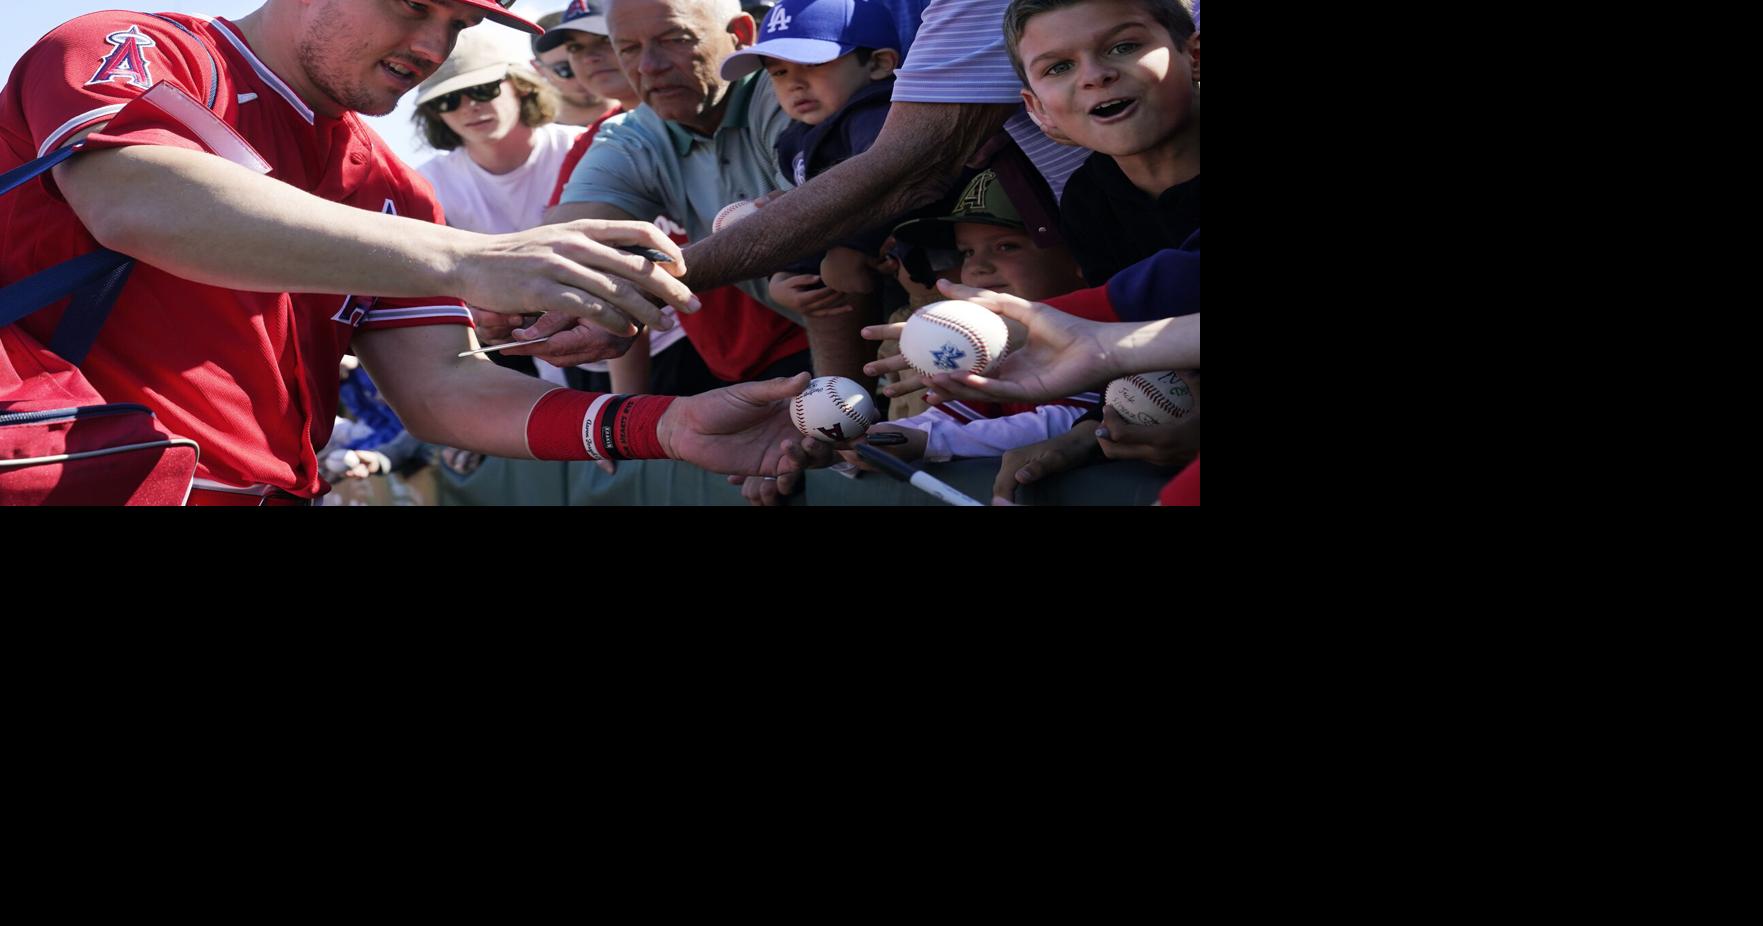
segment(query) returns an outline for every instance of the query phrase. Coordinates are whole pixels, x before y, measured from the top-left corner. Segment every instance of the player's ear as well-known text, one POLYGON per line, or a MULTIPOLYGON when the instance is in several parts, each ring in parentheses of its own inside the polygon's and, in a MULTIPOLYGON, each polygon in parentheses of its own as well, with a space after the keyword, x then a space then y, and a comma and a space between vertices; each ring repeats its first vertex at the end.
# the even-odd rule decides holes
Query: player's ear
POLYGON ((743 12, 729 21, 727 29, 736 39, 737 48, 746 47, 757 43, 757 25, 750 15, 743 12))
POLYGON ((1201 78, 1201 47, 1200 34, 1197 30, 1189 39, 1185 46, 1192 63, 1192 77, 1197 83, 1201 78))
POLYGON ((900 64, 899 53, 893 49, 877 49, 872 52, 869 63, 869 76, 872 81, 883 80, 895 73, 900 64))

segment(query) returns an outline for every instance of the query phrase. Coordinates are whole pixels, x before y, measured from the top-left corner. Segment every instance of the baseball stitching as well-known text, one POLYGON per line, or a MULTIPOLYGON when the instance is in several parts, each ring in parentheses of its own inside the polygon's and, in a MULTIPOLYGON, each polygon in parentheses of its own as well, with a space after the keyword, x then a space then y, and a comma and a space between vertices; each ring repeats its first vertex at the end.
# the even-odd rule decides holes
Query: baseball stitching
POLYGON ((1152 381, 1147 379, 1142 375, 1135 375, 1130 378, 1129 382, 1142 390, 1151 401, 1167 414, 1175 418, 1184 417, 1189 411, 1175 405, 1163 391, 1152 381))
POLYGON ((848 397, 844 397, 834 403, 849 419, 867 429, 872 423, 863 416, 858 414, 855 408, 856 402, 848 397))

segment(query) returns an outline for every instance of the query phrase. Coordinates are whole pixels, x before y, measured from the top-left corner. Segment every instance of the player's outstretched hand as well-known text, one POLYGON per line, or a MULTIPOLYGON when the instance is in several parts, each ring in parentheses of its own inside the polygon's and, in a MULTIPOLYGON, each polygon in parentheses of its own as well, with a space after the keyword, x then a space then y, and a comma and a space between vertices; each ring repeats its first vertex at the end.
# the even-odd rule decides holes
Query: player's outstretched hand
POLYGON ((621 336, 635 335, 635 322, 670 330, 677 321, 664 316, 647 295, 686 313, 698 310, 700 303, 676 277, 684 275, 686 266, 678 245, 648 222, 585 220, 541 226, 518 233, 480 237, 487 245, 454 260, 452 293, 474 306, 505 314, 562 313, 587 320, 621 336), (614 245, 633 245, 656 249, 673 258, 671 263, 657 264, 644 257, 619 251, 614 245))
POLYGON ((938 290, 947 297, 976 303, 1026 327, 1026 343, 1015 345, 987 378, 971 374, 934 374, 924 379, 931 391, 930 402, 951 399, 1027 402, 1049 400, 1087 390, 1115 376, 1108 348, 1098 336, 1102 325, 1074 317, 1042 303, 1031 303, 1016 297, 940 280, 938 290))
POLYGON ((1096 442, 1107 457, 1113 460, 1140 460, 1160 466, 1179 466, 1191 462, 1200 451, 1200 414, 1194 413, 1164 425, 1142 425, 1130 423, 1111 407, 1105 407, 1103 425, 1096 432, 1096 442))
POLYGON ((789 417, 790 400, 806 388, 811 376, 805 372, 790 378, 744 383, 674 400, 657 424, 657 437, 669 458, 689 462, 713 472, 747 475, 781 475, 795 470, 789 448, 799 446, 802 438, 789 417))

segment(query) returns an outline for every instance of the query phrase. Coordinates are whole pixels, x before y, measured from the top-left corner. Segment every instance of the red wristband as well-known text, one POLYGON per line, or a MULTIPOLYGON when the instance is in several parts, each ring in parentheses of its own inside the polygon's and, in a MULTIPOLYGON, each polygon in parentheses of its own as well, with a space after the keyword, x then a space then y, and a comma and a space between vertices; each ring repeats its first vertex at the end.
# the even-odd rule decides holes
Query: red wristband
POLYGON ((628 459, 666 459, 657 434, 657 423, 675 396, 631 396, 584 392, 560 388, 544 395, 529 414, 526 431, 528 450, 535 458, 546 460, 628 459))
POLYGON ((543 396, 529 414, 526 429, 527 448, 533 457, 542 460, 581 460, 592 459, 584 433, 584 423, 593 406, 607 397, 602 394, 576 391, 559 387, 543 396))
POLYGON ((620 408, 621 414, 615 431, 618 441, 618 451, 631 459, 666 459, 667 455, 659 440, 657 425, 659 420, 676 397, 672 396, 634 396, 620 408))

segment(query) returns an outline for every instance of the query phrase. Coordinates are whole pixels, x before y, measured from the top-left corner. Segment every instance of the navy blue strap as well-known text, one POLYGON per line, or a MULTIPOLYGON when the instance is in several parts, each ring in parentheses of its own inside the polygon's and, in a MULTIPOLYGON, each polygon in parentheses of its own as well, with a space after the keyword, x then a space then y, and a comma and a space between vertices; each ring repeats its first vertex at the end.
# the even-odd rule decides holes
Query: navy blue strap
MULTIPOLYGON (((131 257, 103 248, 46 269, 0 289, 0 326, 11 324, 65 296, 71 296, 68 308, 50 341, 49 348, 73 364, 79 364, 93 345, 135 263, 131 257)), ((0 177, 0 195, 19 187, 84 149, 80 143, 36 159, 0 177)))
POLYGON ((65 296, 71 296, 67 309, 48 346, 63 358, 76 365, 81 362, 95 341, 135 263, 131 257, 108 249, 100 249, 53 266, 0 289, 0 326, 8 325, 65 296))
POLYGON ((47 346, 54 352, 76 366, 80 364, 95 342, 135 265, 135 260, 117 252, 102 249, 94 254, 105 256, 104 260, 95 262, 102 270, 95 270, 96 277, 72 293, 67 309, 47 346))
MULTIPOLYGON (((44 270, 0 290, 0 326, 9 325, 64 296, 71 296, 68 307, 48 346, 51 350, 77 366, 95 342, 134 266, 133 258, 103 248, 44 270)), ((84 149, 83 142, 63 148, 0 175, 0 195, 6 194, 84 149)), ((211 66, 206 105, 214 110, 218 97, 220 66, 206 42, 184 25, 161 16, 157 17, 195 38, 208 54, 211 66)))
POLYGON ((0 195, 6 194, 70 157, 82 148, 82 143, 66 147, 27 163, 0 176, 0 195))

